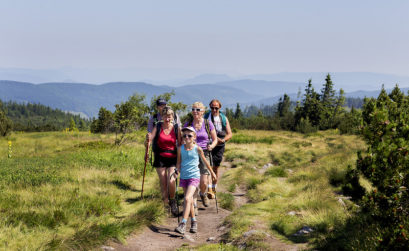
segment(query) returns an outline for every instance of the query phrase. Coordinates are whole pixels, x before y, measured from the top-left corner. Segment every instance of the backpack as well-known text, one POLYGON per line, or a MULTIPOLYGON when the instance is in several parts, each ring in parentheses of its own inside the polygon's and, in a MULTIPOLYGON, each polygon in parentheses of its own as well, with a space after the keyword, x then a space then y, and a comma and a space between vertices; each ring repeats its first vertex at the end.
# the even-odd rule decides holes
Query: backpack
MULTIPOLYGON (((219 112, 221 118, 222 124, 222 132, 224 133, 217 132, 217 136, 223 138, 226 134, 226 124, 227 124, 226 120, 226 116, 221 112, 219 112)), ((212 114, 211 113, 210 111, 208 112, 204 115, 204 117, 206 120, 211 116, 211 119, 213 124, 214 124, 214 117, 210 115, 212 114)))
MULTIPOLYGON (((152 147, 152 151, 156 154, 154 155, 161 153, 161 152, 165 152, 176 153, 176 148, 172 151, 167 150, 163 150, 159 147, 157 142, 159 137, 162 124, 162 122, 157 122, 156 125, 156 133, 154 139, 153 137, 152 147)), ((176 141, 178 137, 178 125, 176 122, 174 125, 174 130, 176 137, 176 141)), ((177 141, 176 144, 177 146, 177 141)))

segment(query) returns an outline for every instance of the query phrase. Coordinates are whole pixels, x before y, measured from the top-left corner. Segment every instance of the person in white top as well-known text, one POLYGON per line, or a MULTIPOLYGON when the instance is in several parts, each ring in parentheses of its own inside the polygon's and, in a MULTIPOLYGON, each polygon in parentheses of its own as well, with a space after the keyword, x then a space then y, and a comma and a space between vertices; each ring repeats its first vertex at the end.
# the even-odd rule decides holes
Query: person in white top
MULTIPOLYGON (((213 162, 212 164, 214 172, 218 177, 218 169, 223 158, 225 147, 226 142, 231 139, 232 135, 230 124, 228 119, 220 110, 222 106, 220 101, 214 98, 209 104, 211 112, 206 113, 205 116, 206 119, 210 119, 214 125, 216 131, 218 143, 211 153, 213 162)), ((214 194, 216 190, 217 184, 217 179, 212 179, 212 184, 209 185, 209 189, 208 196, 209 199, 213 199, 215 196, 214 194)))

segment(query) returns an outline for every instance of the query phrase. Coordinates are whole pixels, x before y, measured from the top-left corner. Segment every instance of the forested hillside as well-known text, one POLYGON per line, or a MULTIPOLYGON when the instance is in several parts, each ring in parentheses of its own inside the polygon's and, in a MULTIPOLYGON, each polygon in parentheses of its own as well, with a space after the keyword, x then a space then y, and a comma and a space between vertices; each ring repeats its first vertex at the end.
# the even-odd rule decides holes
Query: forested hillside
POLYGON ((8 102, 2 103, 2 106, 5 114, 12 122, 12 129, 15 131, 58 131, 67 128, 72 130, 76 128, 80 130, 86 130, 89 126, 89 121, 81 118, 80 116, 64 112, 58 109, 53 109, 50 107, 40 104, 33 104, 29 103, 25 104, 21 104, 16 102, 8 102))

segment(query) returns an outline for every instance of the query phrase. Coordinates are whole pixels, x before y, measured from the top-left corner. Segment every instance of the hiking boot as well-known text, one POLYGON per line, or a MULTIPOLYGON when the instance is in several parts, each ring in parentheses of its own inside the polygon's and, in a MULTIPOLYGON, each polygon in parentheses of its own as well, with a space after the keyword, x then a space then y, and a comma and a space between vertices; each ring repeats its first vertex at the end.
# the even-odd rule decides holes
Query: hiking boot
POLYGON ((193 233, 197 233, 197 220, 195 221, 191 221, 191 225, 190 232, 193 233))
POLYGON ((207 193, 200 195, 202 202, 205 207, 208 207, 209 205, 209 201, 207 197, 207 193))
POLYGON ((186 223, 182 222, 180 222, 178 226, 178 227, 175 228, 175 231, 181 234, 184 234, 185 232, 186 227, 186 223))
POLYGON ((208 199, 214 199, 215 197, 215 193, 211 190, 213 189, 209 189, 208 193, 207 194, 208 199))
POLYGON ((178 210, 177 203, 175 199, 170 199, 169 204, 172 215, 176 217, 178 216, 178 210))

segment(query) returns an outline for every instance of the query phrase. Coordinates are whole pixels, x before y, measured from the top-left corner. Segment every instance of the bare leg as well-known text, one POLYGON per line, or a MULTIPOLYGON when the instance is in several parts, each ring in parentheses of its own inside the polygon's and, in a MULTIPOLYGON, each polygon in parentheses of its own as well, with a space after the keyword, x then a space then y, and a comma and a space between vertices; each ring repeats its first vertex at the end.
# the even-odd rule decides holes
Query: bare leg
POLYGON ((200 191, 203 195, 205 193, 208 185, 208 174, 201 174, 200 179, 200 191))
MULTIPOLYGON (((216 175, 217 178, 219 178, 218 171, 219 166, 215 167, 213 167, 213 170, 216 175)), ((217 184, 217 180, 213 179, 213 176, 212 178, 212 182, 215 186, 217 184)))
MULTIPOLYGON (((187 188, 184 188, 185 197, 184 200, 184 208, 183 219, 187 220, 189 216, 192 212, 193 202, 193 194, 195 193, 196 187, 192 186, 188 186, 187 188)), ((194 212, 193 210, 193 214, 194 216, 194 212)))
POLYGON ((172 175, 174 173, 175 167, 169 167, 171 168, 167 168, 167 175, 169 182, 168 186, 169 190, 169 197, 172 199, 176 198, 175 197, 175 192, 176 188, 175 185, 176 185, 175 181, 175 176, 170 177, 170 175, 172 175))
POLYGON ((161 191, 162 199, 166 206, 168 203, 168 194, 167 189, 168 191, 167 184, 167 179, 166 172, 166 168, 156 168, 157 174, 158 174, 161 191))

